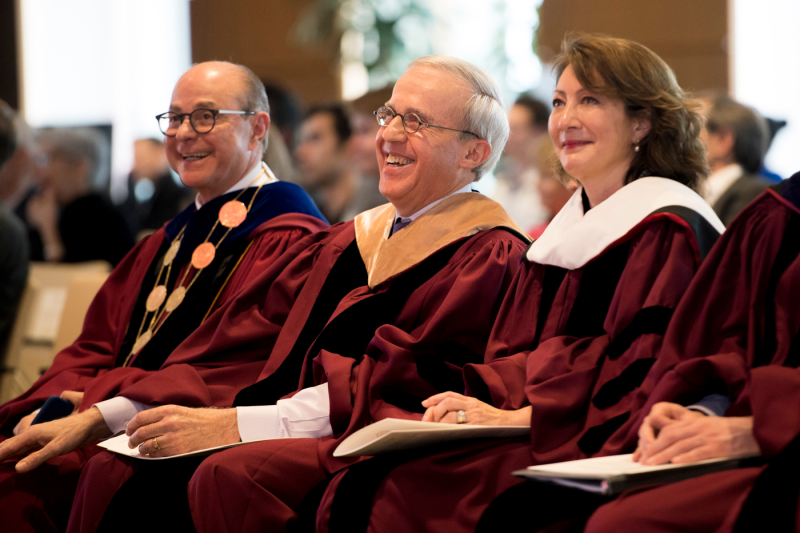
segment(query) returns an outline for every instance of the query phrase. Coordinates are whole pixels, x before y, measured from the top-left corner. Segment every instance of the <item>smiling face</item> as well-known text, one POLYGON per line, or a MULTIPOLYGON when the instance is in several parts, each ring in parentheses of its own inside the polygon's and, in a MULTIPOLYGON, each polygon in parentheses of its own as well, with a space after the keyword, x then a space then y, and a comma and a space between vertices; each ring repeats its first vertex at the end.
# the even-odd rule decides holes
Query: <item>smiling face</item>
MULTIPOLYGON (((213 131, 200 135, 191 127, 188 117, 184 119, 175 137, 165 137, 166 154, 171 166, 179 175, 184 184, 197 190, 204 203, 223 194, 246 174, 261 158, 261 140, 266 135, 269 124, 269 117, 264 111, 253 116, 231 115, 218 115, 213 131)), ((185 73, 177 83, 172 96, 170 111, 180 113, 189 113, 198 108, 217 110, 244 110, 237 96, 244 92, 243 75, 236 66, 224 63, 209 62, 197 65, 185 73)))
MULTIPOLYGON (((488 142, 475 139, 460 141, 458 132, 423 126, 413 134, 405 133, 400 116, 396 116, 386 127, 381 128, 376 139, 377 152, 381 175, 379 192, 392 202, 401 216, 407 216, 473 181, 474 175, 470 170, 489 157, 488 142)), ((412 112, 420 116, 423 122, 451 128, 460 128, 464 108, 472 92, 464 81, 453 75, 426 67, 415 67, 404 74, 395 85, 388 107, 401 114, 412 112)))
POLYGON ((627 115, 624 103, 619 99, 585 90, 575 75, 571 66, 567 66, 560 77, 554 93, 553 110, 549 120, 549 130, 558 158, 566 172, 582 183, 587 189, 602 183, 607 187, 621 188, 634 156, 634 144, 642 139, 650 129, 647 121, 631 120, 627 115))

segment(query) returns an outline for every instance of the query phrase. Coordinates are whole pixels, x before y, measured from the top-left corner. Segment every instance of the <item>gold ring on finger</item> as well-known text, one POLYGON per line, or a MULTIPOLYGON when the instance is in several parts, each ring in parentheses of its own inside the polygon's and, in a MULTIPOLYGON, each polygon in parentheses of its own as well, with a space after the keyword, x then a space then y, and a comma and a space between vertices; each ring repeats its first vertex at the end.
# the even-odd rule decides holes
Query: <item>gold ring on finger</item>
POLYGON ((466 415, 464 410, 460 410, 458 411, 457 412, 457 424, 465 424, 467 421, 466 415))
POLYGON ((157 441, 157 438, 154 437, 153 442, 153 447, 156 451, 160 450, 160 447, 157 441))

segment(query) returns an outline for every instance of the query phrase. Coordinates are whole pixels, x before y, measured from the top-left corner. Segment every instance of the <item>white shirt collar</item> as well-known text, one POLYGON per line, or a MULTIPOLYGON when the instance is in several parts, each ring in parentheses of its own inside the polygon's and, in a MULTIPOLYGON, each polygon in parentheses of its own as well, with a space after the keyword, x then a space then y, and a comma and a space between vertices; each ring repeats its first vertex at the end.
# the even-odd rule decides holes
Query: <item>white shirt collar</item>
POLYGON ((421 209, 411 215, 407 217, 401 217, 396 211, 395 216, 395 220, 399 217, 405 220, 409 219, 413 221, 443 201, 447 198, 456 194, 463 193, 472 193, 472 182, 463 187, 427 205, 421 209))
MULTIPOLYGON (((223 194, 226 194, 252 186, 259 186, 263 184, 271 183, 279 181, 271 170, 262 160, 261 165, 257 164, 251 169, 236 183, 223 194)), ((198 211, 204 204, 201 200, 199 194, 196 194, 195 204, 198 211)))
POLYGON ((581 188, 578 189, 567 203, 548 225, 541 237, 532 244, 526 256, 529 261, 573 270, 582 267, 624 236, 649 215, 661 208, 669 206, 684 206, 698 213, 710 223, 720 234, 724 232, 724 226, 708 203, 692 190, 676 181, 657 177, 647 177, 636 180, 617 191, 604 201, 584 214, 581 188))
POLYGON ((726 166, 712 173, 706 180, 703 190, 703 195, 707 202, 712 205, 725 193, 730 186, 744 174, 743 168, 739 165, 734 163, 726 166))

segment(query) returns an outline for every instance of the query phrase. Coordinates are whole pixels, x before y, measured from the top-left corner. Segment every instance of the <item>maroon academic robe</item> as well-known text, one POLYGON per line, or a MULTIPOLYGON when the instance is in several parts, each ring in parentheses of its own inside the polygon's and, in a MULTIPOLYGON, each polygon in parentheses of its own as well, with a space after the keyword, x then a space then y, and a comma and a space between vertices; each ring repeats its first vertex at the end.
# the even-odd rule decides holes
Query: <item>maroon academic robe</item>
MULTIPOLYGON (((51 368, 24 394, 0 407, 0 426, 6 439, 19 418, 38 408, 49 397, 70 389, 84 392, 81 410, 117 395, 154 405, 174 403, 193 406, 230 405, 237 392, 252 383, 263 368, 270 347, 268 343, 242 353, 223 349, 242 340, 216 333, 217 327, 231 320, 231 305, 237 296, 255 283, 268 284, 291 254, 290 249, 305 237, 326 227, 320 217, 302 213, 319 213, 308 197, 294 185, 277 183, 263 187, 246 222, 237 242, 227 241, 236 252, 225 271, 219 291, 203 297, 208 318, 186 340, 172 339, 178 345, 156 368, 136 367, 136 360, 149 348, 158 349, 159 333, 132 361, 131 366, 120 366, 131 347, 125 341, 135 308, 149 291, 148 276, 166 250, 169 225, 139 243, 114 270, 93 301, 87 313, 83 330, 77 341, 57 355, 51 368), (287 212, 283 204, 298 206, 298 212, 287 212)), ((0 469, 0 512, 10 529, 22 531, 42 523, 63 530, 81 467, 100 450, 93 445, 49 461, 33 473, 21 475, 14 473, 14 462, 5 462, 0 469)), ((278 320, 269 332, 244 331, 238 333, 240 337, 256 336, 261 340, 274 341, 281 327, 278 320)), ((216 212, 229 195, 225 195, 204 205, 216 212)), ((183 218, 199 217, 203 210, 193 214, 194 206, 190 206, 183 218)), ((279 316, 287 312, 288 308, 274 311, 279 316)), ((199 233, 208 234, 209 226, 199 233)), ((279 298, 277 308, 284 303, 279 298)))
MULTIPOLYGON (((334 436, 320 439, 281 439, 244 445, 215 454, 204 461, 189 484, 189 502, 198 531, 282 531, 293 521, 309 492, 331 474, 359 460, 355 458, 334 458, 332 453, 341 440, 369 423, 388 417, 420 420, 424 411, 420 402, 434 393, 461 388, 461 367, 471 361, 480 361, 500 303, 522 258, 525 244, 512 221, 497 203, 475 193, 452 195, 388 239, 395 210, 390 204, 359 215, 354 221, 334 226, 280 336, 272 357, 285 352, 303 367, 301 387, 328 382, 334 436), (332 277, 342 288, 336 292, 329 282, 332 277)), ((244 392, 239 399, 252 403, 260 396, 274 401, 278 383, 244 392)))
MULTIPOLYGON (((466 393, 505 410, 532 405, 531 440, 505 439, 498 444, 478 442, 434 454, 394 468, 375 492, 368 530, 372 532, 400 530, 458 532, 473 531, 484 510, 497 495, 522 481, 509 474, 530 464, 582 458, 599 453, 605 438, 628 419, 637 388, 656 356, 667 323, 718 231, 722 225, 704 201, 683 185, 661 178, 645 178, 626 186, 604 202, 585 213, 580 190, 530 249, 508 292, 491 335, 484 364, 465 366, 466 393)), ((318 517, 318 530, 336 530, 337 505, 348 511, 364 509, 344 494, 326 495, 318 517)))
MULTIPOLYGON (((800 401, 800 313, 796 304, 800 299, 800 193, 800 175, 783 182, 783 189, 793 189, 793 202, 770 189, 743 211, 720 240, 690 288, 668 332, 663 355, 678 363, 660 379, 638 422, 658 400, 688 404, 709 393, 727 394, 733 403, 726 414, 730 416, 754 416, 754 434, 763 454, 789 475, 785 479, 765 473, 764 479, 779 492, 759 496, 757 501, 759 527, 766 531, 779 529, 767 520, 783 519, 783 525, 795 526, 798 488, 795 478, 797 470, 797 439, 800 434, 800 414, 795 407, 800 401), (790 452, 788 457, 781 457, 783 449, 790 452)), ((748 468, 715 474, 654 488, 629 491, 599 509, 589 521, 588 531, 731 531, 741 512, 742 505, 765 468, 748 468)))

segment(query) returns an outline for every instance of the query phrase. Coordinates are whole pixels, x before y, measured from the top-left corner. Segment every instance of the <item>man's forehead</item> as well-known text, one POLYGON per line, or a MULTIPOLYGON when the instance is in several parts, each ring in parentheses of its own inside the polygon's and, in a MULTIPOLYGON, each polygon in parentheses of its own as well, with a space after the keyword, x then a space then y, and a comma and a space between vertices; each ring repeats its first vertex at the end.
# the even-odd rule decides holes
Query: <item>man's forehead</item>
POLYGON ((237 100, 238 93, 242 91, 241 83, 239 83, 235 76, 222 76, 218 69, 203 68, 199 69, 195 67, 180 78, 173 91, 169 110, 178 111, 188 111, 200 108, 223 109, 236 109, 231 107, 237 100))
POLYGON ((415 113, 429 120, 433 120, 432 115, 440 116, 450 112, 455 112, 465 105, 471 94, 471 90, 464 81, 453 74, 422 66, 413 68, 404 74, 395 85, 392 96, 387 105, 399 113, 415 113))

